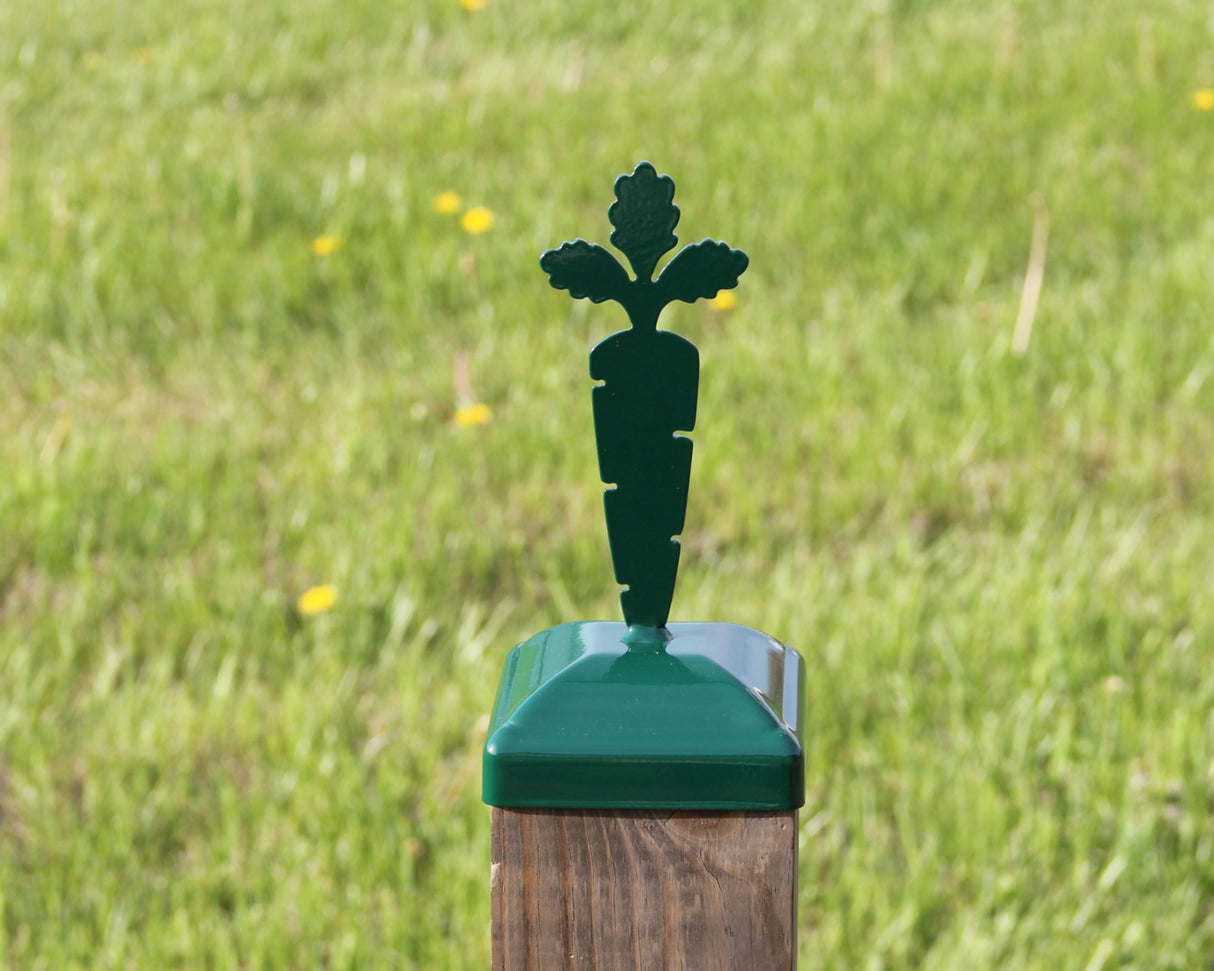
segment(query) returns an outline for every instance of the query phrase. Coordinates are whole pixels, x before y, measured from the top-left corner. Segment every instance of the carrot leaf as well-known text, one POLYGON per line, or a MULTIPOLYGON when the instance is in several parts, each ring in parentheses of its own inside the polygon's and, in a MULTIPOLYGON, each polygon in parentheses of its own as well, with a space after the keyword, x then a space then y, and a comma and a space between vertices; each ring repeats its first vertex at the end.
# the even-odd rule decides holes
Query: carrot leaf
POLYGON ((679 210, 672 201, 676 185, 668 175, 659 176, 649 162, 639 162, 631 175, 622 175, 615 182, 616 202, 609 207, 608 216, 615 229, 609 240, 626 255, 639 281, 649 283, 658 259, 676 245, 677 237, 673 231, 679 220, 679 210))
POLYGON ((727 243, 707 239, 684 247, 665 267, 656 283, 663 288, 666 299, 692 302, 701 298, 712 298, 721 290, 736 287, 740 276, 748 266, 749 259, 743 251, 730 248, 727 243))
POLYGON ((627 274, 616 258, 602 246, 578 239, 546 252, 540 258, 541 268, 548 274, 550 283, 554 288, 568 290, 574 298, 588 298, 596 304, 611 299, 619 300, 630 284, 627 274))

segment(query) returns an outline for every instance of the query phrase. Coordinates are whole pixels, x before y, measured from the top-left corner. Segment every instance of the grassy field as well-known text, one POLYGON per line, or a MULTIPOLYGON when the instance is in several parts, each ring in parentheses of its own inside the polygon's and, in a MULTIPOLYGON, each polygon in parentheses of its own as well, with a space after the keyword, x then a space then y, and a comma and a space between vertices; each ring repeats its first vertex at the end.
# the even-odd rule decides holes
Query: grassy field
POLYGON ((488 812, 479 800, 480 749, 501 663, 513 643, 565 619, 617 619, 594 455, 585 354, 625 322, 621 312, 551 291, 537 265, 539 251, 579 235, 606 243, 611 181, 644 157, 677 180, 683 242, 711 235, 750 252, 734 309, 678 305, 662 320, 701 346, 700 420, 675 620, 724 620, 757 627, 800 649, 808 667, 801 887, 801 969, 1197 969, 1214 963, 1214 21, 1197 0, 1078 0, 1074 3, 892 0, 852 5, 712 0, 633 2, 374 0, 15 0, 0 3, 0 970, 484 968, 488 953, 488 812), (1013 345, 1035 226, 1043 287, 1022 354, 1013 345), (326 584, 337 594, 328 609, 300 611, 300 594, 326 584), (494 221, 470 233, 461 220, 483 206, 494 221))

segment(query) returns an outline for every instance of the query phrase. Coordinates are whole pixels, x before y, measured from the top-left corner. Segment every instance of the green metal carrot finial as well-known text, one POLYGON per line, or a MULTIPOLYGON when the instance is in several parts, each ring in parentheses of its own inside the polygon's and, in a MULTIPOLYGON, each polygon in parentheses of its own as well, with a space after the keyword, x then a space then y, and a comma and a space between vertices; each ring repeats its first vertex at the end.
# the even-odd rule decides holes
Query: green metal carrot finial
POLYGON ((693 443, 679 432, 694 429, 699 368, 696 346, 672 332, 657 330, 658 317, 667 303, 714 297, 720 290, 734 288, 749 262, 745 253, 709 238, 681 249, 653 280, 657 260, 677 244, 678 207, 673 204, 674 182, 668 175, 659 176, 649 162, 640 162, 631 175, 621 175, 615 182, 616 201, 607 212, 614 229, 609 240, 626 255, 636 276, 633 280, 607 248, 578 239, 542 253, 540 264, 552 286, 596 303, 614 299, 625 308, 632 328, 612 335, 593 348, 590 357, 590 377, 603 382, 593 389, 593 409, 601 479, 612 487, 604 493, 609 542, 617 582, 628 586, 620 595, 625 619, 630 627, 664 628, 668 619, 681 547, 674 537, 683 530, 693 443))

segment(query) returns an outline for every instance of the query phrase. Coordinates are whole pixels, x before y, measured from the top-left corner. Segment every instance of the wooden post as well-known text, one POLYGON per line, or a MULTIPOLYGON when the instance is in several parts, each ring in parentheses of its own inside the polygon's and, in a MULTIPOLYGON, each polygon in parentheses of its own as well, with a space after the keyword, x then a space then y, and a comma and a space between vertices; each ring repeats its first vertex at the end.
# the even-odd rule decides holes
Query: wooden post
POLYGON ((796 957, 797 811, 698 812, 653 810, 502 809, 492 808, 492 869, 493 971, 533 971, 537 969, 585 969, 589 971, 679 971, 792 971, 796 957))

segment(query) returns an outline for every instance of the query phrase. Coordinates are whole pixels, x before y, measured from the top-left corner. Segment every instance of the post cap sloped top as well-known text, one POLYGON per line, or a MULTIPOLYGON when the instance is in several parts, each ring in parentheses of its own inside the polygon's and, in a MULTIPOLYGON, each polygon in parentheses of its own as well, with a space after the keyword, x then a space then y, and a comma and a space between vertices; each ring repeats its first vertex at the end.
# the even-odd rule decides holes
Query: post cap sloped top
POLYGON ((507 662, 484 751, 483 798, 490 805, 516 807, 715 809, 796 809, 804 802, 804 766, 798 728, 802 668, 798 654, 756 630, 724 623, 675 623, 651 639, 619 622, 585 622, 558 625, 515 647, 507 662))

